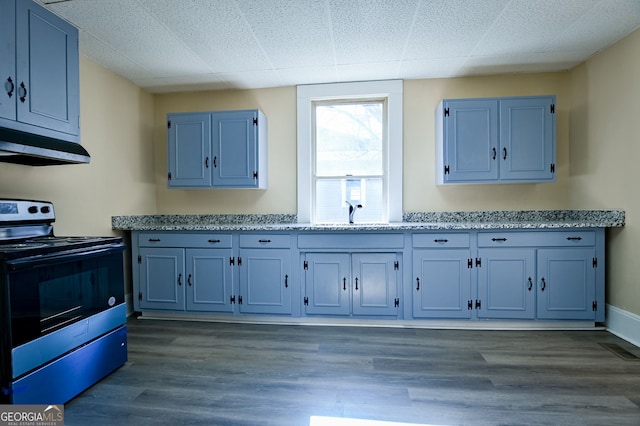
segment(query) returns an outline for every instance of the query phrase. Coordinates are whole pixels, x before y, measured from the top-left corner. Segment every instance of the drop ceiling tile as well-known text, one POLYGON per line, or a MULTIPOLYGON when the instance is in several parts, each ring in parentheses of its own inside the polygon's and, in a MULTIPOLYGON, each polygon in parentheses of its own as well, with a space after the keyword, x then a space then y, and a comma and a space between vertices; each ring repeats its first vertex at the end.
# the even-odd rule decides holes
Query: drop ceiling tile
POLYGON ((279 87, 284 86, 277 72, 273 70, 260 70, 256 71, 252 71, 228 73, 220 73, 220 78, 224 80, 230 88, 239 89, 264 88, 271 87, 279 87))
POLYGON ((140 87, 155 93, 165 93, 185 91, 208 90, 222 90, 232 88, 229 84, 221 79, 219 75, 215 74, 208 74, 204 75, 154 78, 142 78, 134 79, 133 82, 140 87))
POLYGON ((132 61, 126 56, 115 50, 112 46, 108 45, 97 39, 90 34, 83 32, 79 38, 79 46, 81 53, 95 62, 116 73, 129 79, 148 78, 152 78, 154 75, 151 69, 142 67, 138 64, 132 61))
POLYGON ((296 68, 280 69, 276 71, 283 85, 288 86, 293 86, 305 84, 312 84, 331 83, 339 81, 337 68, 334 66, 327 66, 323 67, 296 68))
POLYGON ((413 20, 413 16, 419 3, 417 0, 396 0, 392 2, 385 0, 328 0, 331 10, 331 23, 333 30, 336 49, 337 64, 361 64, 400 60, 403 48, 406 43, 413 20))
POLYGON ((586 52, 582 51, 576 51, 574 52, 550 52, 528 53, 514 54, 495 56, 475 56, 468 59, 463 68, 463 72, 468 75, 489 74, 516 73, 546 72, 568 70, 581 63, 586 52))
POLYGON ((245 88, 373 79, 455 77, 483 73, 556 71, 569 68, 611 45, 640 27, 640 0, 267 0, 41 0, 48 8, 79 28, 81 54, 152 91, 187 90, 191 82, 194 88, 245 88))
POLYGON ((266 54, 273 69, 283 69, 297 67, 310 68, 335 63, 335 55, 329 17, 329 10, 325 2, 320 2, 316 0, 274 0, 267 2, 263 0, 236 0, 243 15, 258 43, 266 54))
POLYGON ((159 22, 137 1, 121 0, 98 1, 84 0, 75 0, 71 2, 61 2, 50 5, 51 10, 78 26, 81 32, 85 32, 106 44, 111 45, 113 49, 152 74, 159 77, 191 73, 206 73, 212 70, 159 22))
POLYGON ((404 60, 415 60, 434 57, 439 58, 464 57, 469 56, 478 41, 490 28, 510 0, 450 0, 446 2, 436 1, 426 1, 421 3, 417 12, 414 25, 402 58, 404 60))
POLYGON ((548 50, 580 50, 594 53, 611 45, 640 27, 640 0, 618 0, 614 1, 600 1, 571 25, 555 35, 548 45, 548 50))
POLYGON ((253 34, 240 9, 233 0, 192 0, 187 3, 176 4, 175 0, 139 0, 146 10, 180 42, 185 50, 188 50, 199 57, 208 67, 211 72, 226 72, 269 69, 271 65, 253 34))
POLYGON ((490 29, 479 42, 473 51, 473 55, 484 56, 509 54, 515 52, 543 52, 553 39, 597 4, 598 0, 562 0, 562 7, 558 7, 558 0, 518 1, 514 0, 510 2, 494 23, 490 29))
POLYGON ((399 78, 397 75, 400 61, 395 62, 366 63, 366 65, 358 64, 352 64, 338 65, 337 69, 339 81, 343 82, 376 80, 393 79, 399 78))
POLYGON ((398 78, 409 79, 434 78, 446 78, 459 76, 466 62, 466 58, 462 57, 452 58, 437 58, 406 61, 402 61, 398 73, 398 78))

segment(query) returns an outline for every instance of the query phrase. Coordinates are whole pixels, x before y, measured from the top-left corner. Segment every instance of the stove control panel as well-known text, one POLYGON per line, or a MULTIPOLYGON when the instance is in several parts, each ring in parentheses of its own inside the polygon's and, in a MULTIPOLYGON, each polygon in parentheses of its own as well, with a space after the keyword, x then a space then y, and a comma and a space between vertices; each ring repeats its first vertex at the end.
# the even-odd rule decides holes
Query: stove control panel
POLYGON ((0 199, 0 223, 33 221, 44 222, 50 222, 54 220, 55 216, 52 202, 29 200, 22 200, 0 199))

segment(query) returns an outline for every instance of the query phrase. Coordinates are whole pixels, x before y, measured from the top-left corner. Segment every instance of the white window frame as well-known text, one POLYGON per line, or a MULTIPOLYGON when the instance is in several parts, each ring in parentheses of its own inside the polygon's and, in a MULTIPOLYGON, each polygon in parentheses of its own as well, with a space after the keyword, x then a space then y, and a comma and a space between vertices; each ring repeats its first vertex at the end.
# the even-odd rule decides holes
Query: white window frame
POLYGON ((403 135, 402 131, 403 87, 402 80, 379 81, 306 85, 297 87, 297 181, 298 223, 310 223, 312 219, 313 191, 312 185, 313 181, 312 173, 314 169, 313 136, 313 101, 376 98, 385 98, 387 102, 386 151, 385 155, 386 161, 385 167, 387 174, 387 189, 386 216, 389 222, 402 222, 402 155, 403 135))

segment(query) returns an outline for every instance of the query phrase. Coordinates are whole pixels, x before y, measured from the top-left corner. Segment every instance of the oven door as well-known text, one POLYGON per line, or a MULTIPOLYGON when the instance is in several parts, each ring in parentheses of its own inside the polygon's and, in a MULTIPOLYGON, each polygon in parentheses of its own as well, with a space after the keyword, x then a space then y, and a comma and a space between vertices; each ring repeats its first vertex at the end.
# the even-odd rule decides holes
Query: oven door
POLYGON ((124 303, 123 244, 110 244, 105 246, 71 250, 27 258, 18 259, 7 262, 8 270, 7 278, 9 295, 9 309, 11 328, 11 349, 19 346, 118 305, 124 303))

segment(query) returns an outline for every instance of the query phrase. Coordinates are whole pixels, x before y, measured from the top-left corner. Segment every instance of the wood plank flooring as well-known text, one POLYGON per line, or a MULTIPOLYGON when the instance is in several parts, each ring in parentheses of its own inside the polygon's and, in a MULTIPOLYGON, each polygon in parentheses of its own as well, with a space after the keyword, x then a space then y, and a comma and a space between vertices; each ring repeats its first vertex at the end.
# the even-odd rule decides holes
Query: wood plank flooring
POLYGON ((640 353, 640 349, 604 331, 499 331, 238 324, 129 319, 129 362, 124 366, 64 406, 66 426, 137 425, 284 425, 307 426, 311 416, 321 416, 444 425, 640 425, 640 353), (611 350, 611 344, 631 355, 624 357, 611 350))

